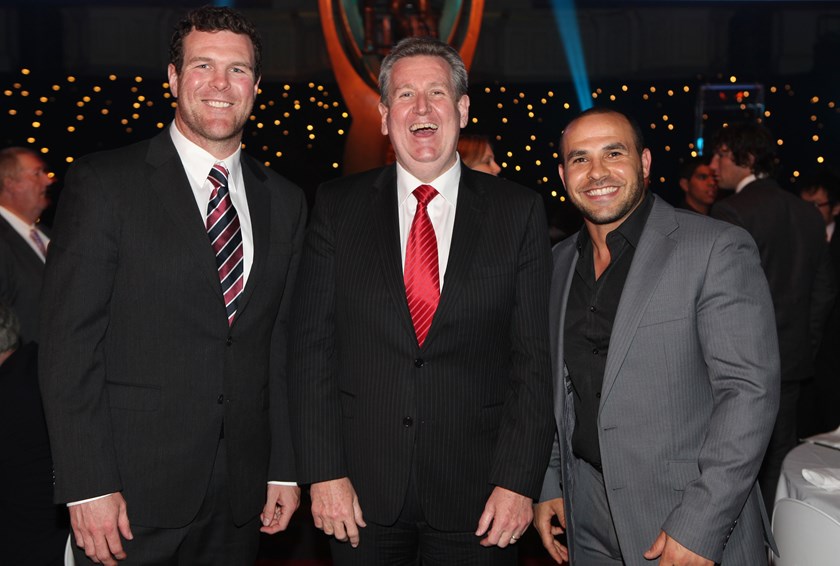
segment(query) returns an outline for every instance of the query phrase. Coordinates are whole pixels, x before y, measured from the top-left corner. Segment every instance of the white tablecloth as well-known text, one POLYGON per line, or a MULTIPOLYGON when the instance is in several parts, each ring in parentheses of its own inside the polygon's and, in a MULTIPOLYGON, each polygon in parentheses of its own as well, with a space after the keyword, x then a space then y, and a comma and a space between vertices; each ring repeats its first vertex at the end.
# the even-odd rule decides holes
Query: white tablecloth
POLYGON ((775 497, 776 500, 787 497, 806 502, 840 521, 840 490, 832 491, 819 488, 807 482, 802 475, 802 468, 840 468, 840 450, 805 442, 798 446, 789 453, 784 461, 780 478, 775 497))

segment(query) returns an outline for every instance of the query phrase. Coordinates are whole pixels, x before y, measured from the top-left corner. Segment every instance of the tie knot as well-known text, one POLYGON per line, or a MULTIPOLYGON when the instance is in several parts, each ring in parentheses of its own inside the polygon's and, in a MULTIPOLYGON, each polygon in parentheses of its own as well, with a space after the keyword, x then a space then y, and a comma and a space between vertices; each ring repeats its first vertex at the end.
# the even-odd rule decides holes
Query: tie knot
POLYGON ((418 206, 426 207, 428 204, 438 193, 435 188, 430 185, 424 184, 415 189, 413 193, 418 202, 418 206))
POLYGON ((216 182, 217 186, 227 185, 227 181, 229 173, 223 162, 219 162, 214 164, 208 176, 212 180, 216 182))

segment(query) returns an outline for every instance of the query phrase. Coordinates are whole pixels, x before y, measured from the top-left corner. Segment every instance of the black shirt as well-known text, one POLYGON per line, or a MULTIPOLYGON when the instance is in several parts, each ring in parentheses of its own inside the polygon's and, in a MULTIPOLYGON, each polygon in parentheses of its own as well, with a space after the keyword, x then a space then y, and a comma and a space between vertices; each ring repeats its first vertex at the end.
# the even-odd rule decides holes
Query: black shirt
POLYGON ((619 302, 635 251, 652 207, 653 198, 647 193, 642 202, 621 225, 607 235, 606 241, 610 252, 610 264, 596 281, 595 275, 593 245, 585 228, 580 231, 577 242, 578 258, 567 304, 565 324, 564 359, 572 382, 575 406, 575 427, 572 438, 573 452, 580 458, 600 469, 601 461, 597 421, 602 385, 612 329, 619 302))

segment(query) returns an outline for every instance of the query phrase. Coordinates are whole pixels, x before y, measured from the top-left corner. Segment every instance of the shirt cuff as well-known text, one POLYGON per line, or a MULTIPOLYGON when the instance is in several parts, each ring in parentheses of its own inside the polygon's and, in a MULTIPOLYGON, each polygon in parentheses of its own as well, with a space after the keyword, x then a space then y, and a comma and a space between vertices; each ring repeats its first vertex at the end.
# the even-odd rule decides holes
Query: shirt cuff
POLYGON ((90 502, 110 496, 112 493, 107 494, 91 498, 67 503, 66 506, 69 507, 75 506, 81 504, 90 502))
POLYGON ((296 482, 278 481, 269 481, 268 484, 273 485, 286 486, 297 487, 298 484, 296 482))

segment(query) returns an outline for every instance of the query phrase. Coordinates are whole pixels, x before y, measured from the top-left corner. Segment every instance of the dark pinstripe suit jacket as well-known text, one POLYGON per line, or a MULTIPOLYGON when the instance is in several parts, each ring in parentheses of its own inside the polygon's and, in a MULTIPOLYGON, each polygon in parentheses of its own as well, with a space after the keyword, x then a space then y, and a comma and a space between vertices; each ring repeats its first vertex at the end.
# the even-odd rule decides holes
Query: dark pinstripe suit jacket
POLYGON ((14 310, 21 322, 21 337, 23 342, 38 341, 39 327, 39 305, 44 269, 44 263, 31 247, 5 219, 0 215, 0 299, 14 310))
POLYGON ((228 325, 214 254, 182 164, 167 130, 149 141, 79 159, 69 171, 57 213, 44 281, 40 381, 52 444, 56 499, 64 503, 122 490, 133 523, 155 527, 180 527, 194 519, 208 487, 222 426, 227 447, 227 479, 234 519, 240 524, 257 515, 265 502, 267 479, 294 480, 294 461, 288 425, 285 360, 291 290, 304 235, 305 199, 298 188, 243 153, 241 163, 254 237, 254 259, 234 323, 228 325))
POLYGON ((300 482, 309 483, 349 476, 357 492, 365 519, 386 525, 396 520, 404 500, 413 457, 416 463, 419 498, 429 524, 439 530, 473 530, 494 484, 535 498, 548 458, 552 433, 547 306, 550 266, 549 246, 543 205, 538 194, 511 183, 462 167, 454 230, 440 303, 423 348, 418 347, 405 297, 398 227, 395 165, 325 184, 319 190, 305 244, 295 304, 290 376, 293 427, 300 482))

